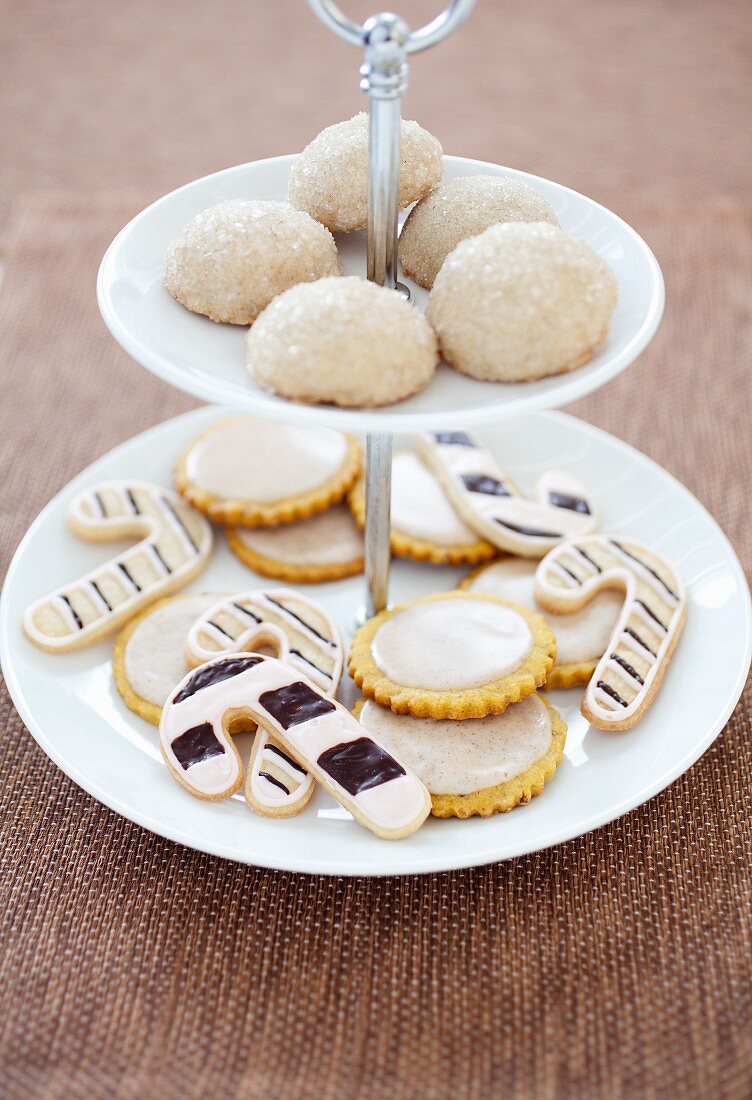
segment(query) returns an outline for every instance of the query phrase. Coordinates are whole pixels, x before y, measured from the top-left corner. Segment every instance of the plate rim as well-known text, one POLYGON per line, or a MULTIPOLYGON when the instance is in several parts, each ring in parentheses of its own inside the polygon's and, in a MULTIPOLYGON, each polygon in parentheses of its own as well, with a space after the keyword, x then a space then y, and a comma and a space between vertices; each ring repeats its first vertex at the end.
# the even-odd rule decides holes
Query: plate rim
POLYGON ((167 419, 129 438, 96 458, 64 485, 38 513, 19 543, 9 565, 0 596, 0 663, 12 702, 29 732, 54 764, 89 795, 124 818, 168 840, 208 854, 253 866, 288 872, 342 876, 385 877, 446 872, 519 858, 576 839, 612 822, 651 800, 692 767, 721 733, 738 702, 745 685, 752 656, 752 599, 744 571, 729 538, 708 510, 674 475, 627 442, 570 414, 549 410, 529 414, 540 418, 566 421, 579 429, 628 451, 637 461, 657 469, 681 495, 702 511, 721 540, 741 591, 746 644, 736 680, 716 718, 702 739, 673 765, 665 769, 636 796, 624 798, 604 812, 589 815, 575 827, 551 831, 532 845, 522 844, 500 857, 497 851, 483 850, 480 854, 460 855, 447 862, 442 856, 415 855, 405 868, 396 870, 381 866, 364 868, 357 860, 350 865, 324 858, 262 858, 245 859, 221 850, 219 846, 186 839, 185 833, 134 807, 126 807, 121 799, 91 780, 64 756, 35 719, 15 669, 10 650, 12 625, 5 603, 28 543, 61 497, 75 490, 76 484, 85 480, 92 466, 105 457, 114 457, 138 440, 144 440, 163 431, 166 425, 186 425, 227 411, 221 406, 204 406, 167 419))
MULTIPOLYGON (((609 208, 572 188, 541 176, 487 161, 444 154, 444 163, 493 170, 529 183, 552 186, 615 220, 633 240, 645 257, 652 276, 652 293, 647 313, 642 323, 622 349, 604 367, 605 376, 595 381, 576 370, 556 376, 558 384, 550 391, 532 391, 504 405, 480 406, 458 414, 466 426, 488 426, 512 416, 559 407, 598 389, 631 365, 651 341, 661 322, 665 305, 665 285, 660 265, 646 241, 630 224, 609 208)), ((217 395, 212 380, 193 375, 173 365, 167 357, 151 350, 122 320, 112 301, 110 290, 114 282, 114 264, 124 239, 159 206, 167 204, 199 184, 257 166, 291 164, 299 154, 284 154, 237 164, 194 179, 159 197, 130 219, 109 244, 99 265, 96 282, 97 303, 104 323, 116 342, 141 366, 176 388, 213 404, 217 395)), ((308 405, 289 401, 249 403, 238 407, 245 411, 254 411, 271 419, 357 431, 388 431, 401 434, 443 426, 458 418, 450 405, 441 411, 401 412, 399 403, 382 409, 349 409, 323 405, 308 405)))

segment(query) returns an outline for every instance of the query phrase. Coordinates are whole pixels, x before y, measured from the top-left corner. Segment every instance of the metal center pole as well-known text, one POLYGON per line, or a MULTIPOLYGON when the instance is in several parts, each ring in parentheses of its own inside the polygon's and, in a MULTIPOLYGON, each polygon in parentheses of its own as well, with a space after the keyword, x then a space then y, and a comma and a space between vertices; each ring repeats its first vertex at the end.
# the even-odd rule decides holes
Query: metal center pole
MULTIPOLYGON (((455 0, 431 23, 412 34, 402 19, 392 13, 382 13, 369 19, 362 27, 345 16, 332 0, 309 0, 309 5, 323 22, 343 39, 364 49, 364 62, 361 68, 361 87, 370 97, 368 179, 367 278, 379 285, 400 290, 409 301, 409 291, 398 282, 398 233, 401 100, 407 89, 407 54, 427 48, 449 34, 470 12, 475 0, 455 0)), ((388 606, 389 571, 391 555, 390 532, 392 436, 388 433, 370 433, 366 443, 365 497, 366 502, 365 567, 367 594, 365 613, 369 618, 388 606)))

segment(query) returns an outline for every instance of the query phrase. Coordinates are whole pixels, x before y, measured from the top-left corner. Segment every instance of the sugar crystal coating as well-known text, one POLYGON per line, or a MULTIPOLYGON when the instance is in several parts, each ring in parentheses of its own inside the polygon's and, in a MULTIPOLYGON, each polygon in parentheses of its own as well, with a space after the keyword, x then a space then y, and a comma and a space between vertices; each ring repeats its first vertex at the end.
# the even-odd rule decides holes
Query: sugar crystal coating
POLYGON ((189 309, 219 322, 249 325, 276 295, 296 284, 339 274, 342 270, 334 240, 328 230, 308 215, 283 202, 244 200, 224 201, 204 211, 189 222, 169 247, 165 258, 164 284, 169 293, 189 309))
POLYGON ((608 264, 583 240, 546 222, 496 224, 480 235, 461 242, 446 259, 435 280, 426 315, 438 337, 442 357, 455 368, 478 379, 500 381, 526 381, 568 371, 585 364, 605 338, 617 297, 616 279, 608 264))
POLYGON ((460 178, 442 184, 418 203, 409 214, 399 238, 399 253, 405 274, 423 287, 430 289, 440 268, 447 256, 462 240, 478 235, 494 224, 505 222, 529 222, 546 221, 558 227, 558 221, 551 207, 538 193, 521 181, 507 177, 480 175, 460 178))
POLYGON ((294 400, 358 407, 383 405, 403 399, 425 387, 435 371, 437 356, 436 336, 422 314, 404 301, 397 292, 352 276, 297 286, 276 298, 258 319, 247 336, 247 362, 251 374, 260 387, 294 400))
MULTIPOLYGON (((361 112, 349 120, 325 128, 305 148, 291 169, 288 190, 289 201, 297 209, 304 210, 334 232, 349 232, 365 227, 367 220, 368 140, 369 127, 367 114, 361 112)), ((438 140, 414 121, 401 120, 399 205, 402 209, 423 197, 440 182, 442 172, 442 149, 438 140)))

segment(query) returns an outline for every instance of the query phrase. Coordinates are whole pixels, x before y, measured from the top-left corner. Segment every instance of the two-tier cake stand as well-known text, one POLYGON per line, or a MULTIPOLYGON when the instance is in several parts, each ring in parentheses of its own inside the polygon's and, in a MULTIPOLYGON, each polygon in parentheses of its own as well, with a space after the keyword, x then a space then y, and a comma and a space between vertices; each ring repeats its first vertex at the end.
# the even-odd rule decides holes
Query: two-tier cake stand
MULTIPOLYGON (((588 485, 598 505, 602 529, 626 532, 657 547, 680 568, 691 597, 687 627, 659 699, 636 729, 621 737, 590 729, 579 714, 579 692, 554 693, 569 728, 565 762, 544 795, 526 808, 485 820, 431 822, 399 844, 382 842, 359 827, 321 791, 301 817, 279 822, 257 817, 238 798, 215 804, 195 801, 166 776, 153 730, 125 708, 111 684, 111 645, 104 643, 61 657, 38 652, 21 635, 18 621, 27 603, 102 559, 64 529, 65 504, 76 491, 104 477, 137 477, 168 484, 175 459, 185 445, 220 413, 204 408, 150 430, 95 462, 46 507, 21 544, 7 577, 0 621, 0 646, 7 682, 22 717, 45 751, 84 788, 117 811, 162 835, 222 856, 266 866, 341 874, 399 874, 474 865, 521 854, 579 835, 627 811, 666 786, 697 758, 722 728, 743 687, 750 655, 750 597, 740 565, 720 528, 696 500, 666 472, 621 442, 563 414, 534 411, 559 406, 602 385, 635 360, 655 333, 663 310, 663 280, 656 260, 642 239, 612 212, 564 186, 493 164, 446 156, 444 179, 483 173, 525 180, 552 206, 562 226, 583 238, 607 260, 617 277, 619 298, 607 341, 585 368, 524 385, 477 382, 442 365, 426 391, 395 406, 364 410, 295 404, 257 389, 245 368, 244 331, 185 311, 161 286, 165 248, 190 218, 219 201, 235 198, 285 199, 291 155, 240 165, 192 182, 157 201, 132 220, 113 241, 99 269, 98 298, 103 318, 116 340, 141 364, 180 389, 226 407, 296 424, 350 430, 366 437, 366 614, 393 601, 453 587, 461 571, 395 562, 390 583, 389 513, 392 439, 415 431, 475 427, 517 483, 530 486, 544 469, 566 468, 588 485)), ((380 15, 359 27, 327 0, 309 0, 311 7, 340 37, 363 48, 362 86, 370 98, 369 223, 367 232, 337 239, 345 271, 403 290, 421 310, 427 293, 398 282, 396 242, 400 101, 406 87, 408 55, 439 42, 468 15, 474 0, 455 0, 432 24, 412 33, 397 16, 380 15)), ((310 587, 349 633, 364 603, 361 579, 310 587)), ((207 572, 191 587, 198 592, 252 588, 248 572, 221 545, 207 572)))

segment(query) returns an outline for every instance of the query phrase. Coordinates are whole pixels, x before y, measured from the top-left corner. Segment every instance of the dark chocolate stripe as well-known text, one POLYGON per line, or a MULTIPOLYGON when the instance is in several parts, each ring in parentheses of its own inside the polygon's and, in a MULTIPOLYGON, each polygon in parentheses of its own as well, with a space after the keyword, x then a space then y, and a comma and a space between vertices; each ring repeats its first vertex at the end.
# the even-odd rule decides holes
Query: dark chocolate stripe
POLYGON ((266 597, 267 601, 273 604, 293 618, 326 644, 335 648, 335 642, 323 635, 317 630, 313 626, 287 607, 267 594, 266 597))
POLYGON ((599 573, 602 573, 602 568, 598 564, 585 550, 578 546, 575 546, 575 548, 580 555, 599 573))
POLYGON ((496 523, 501 526, 521 535, 531 537, 539 537, 560 539, 564 536, 559 532, 554 532, 543 530, 539 530, 522 526, 494 517, 496 523))
POLYGON ((235 642, 235 638, 217 623, 213 620, 207 620, 207 624, 213 627, 231 641, 235 642))
POLYGON ((559 560, 556 564, 566 573, 579 585, 582 583, 575 573, 565 565, 561 562, 559 560))
POLYGON ((71 602, 67 595, 61 595, 60 598, 68 607, 72 615, 78 630, 83 629, 83 622, 77 612, 73 607, 71 602))
POLYGON ((94 492, 93 495, 99 506, 102 517, 107 517, 107 512, 105 508, 103 500, 99 492, 94 492))
POLYGON ((257 623, 261 623, 263 620, 253 612, 247 608, 234 601, 231 601, 231 606, 235 607, 239 611, 252 619, 257 623))
POLYGON ((125 489, 125 493, 134 513, 137 514, 141 514, 140 510, 134 496, 133 491, 129 488, 125 489))
POLYGON ((625 708, 629 705, 611 686, 604 681, 601 680, 597 682, 597 687, 599 688, 612 698, 620 705, 625 708))
POLYGON ((101 600, 105 605, 109 611, 113 611, 112 606, 102 592, 97 582, 93 580, 89 582, 92 588, 96 593, 101 600))
POLYGON ((317 763, 329 776, 352 796, 406 774, 405 769, 382 747, 368 737, 364 737, 338 744, 320 754, 317 763))
POLYGON ((151 544, 155 555, 161 563, 165 570, 168 575, 172 573, 172 570, 161 552, 156 544, 151 544))
POLYGON ((118 562, 117 566, 137 592, 141 592, 142 591, 141 587, 131 574, 126 566, 122 562, 118 562))
POLYGON ((291 648, 289 652, 295 655, 301 659, 307 664, 321 674, 331 680, 334 678, 328 673, 319 667, 296 648, 291 648))
POLYGON ((268 782, 282 790, 286 795, 290 795, 290 790, 280 781, 266 771, 259 771, 258 776, 268 781, 268 782))
POLYGON ((628 675, 637 681, 640 685, 644 686, 644 680, 642 677, 632 665, 616 653, 612 652, 610 656, 628 675))
POLYGON ((196 553, 199 553, 199 548, 187 527, 169 500, 164 495, 161 499, 164 505, 174 518, 177 523, 183 531, 190 544, 196 553))
POLYGON ((511 497, 511 493, 504 483, 492 476, 479 474, 462 474, 461 480, 465 488, 468 492, 501 497, 511 497))
POLYGON ((576 497, 562 492, 554 491, 549 492, 549 502, 552 506, 569 510, 582 514, 589 515, 591 514, 588 502, 583 498, 576 497))
POLYGON ((306 770, 295 760, 279 747, 268 742, 265 749, 274 753, 286 761, 293 768, 304 776, 308 774, 306 770))
POLYGON ((173 703, 177 704, 192 696, 201 690, 220 682, 234 677, 262 662, 264 658, 255 655, 251 656, 239 656, 207 666, 203 666, 196 671, 173 699, 173 703))
POLYGON ((258 700, 260 704, 277 723, 285 730, 336 710, 334 703, 306 684, 299 681, 279 688, 262 693, 258 700))
POLYGON ((632 637, 636 641, 648 652, 654 657, 657 657, 656 652, 649 646, 645 642, 632 628, 626 627, 624 633, 632 637))
POLYGON ((647 614, 664 632, 668 632, 668 628, 649 606, 641 599, 636 599, 635 602, 639 604, 647 614))
POLYGON ((477 445, 470 437, 467 433, 447 431, 445 432, 436 432, 432 434, 437 443, 452 445, 461 445, 477 449, 477 445))
POLYGON ((211 723, 205 722, 197 726, 192 727, 171 742, 171 748, 173 753, 183 769, 187 770, 194 765, 225 753, 225 749, 214 733, 211 723))
POLYGON ((624 554, 640 565, 656 579, 673 599, 678 601, 679 597, 668 585, 658 572, 636 555, 627 549, 615 539, 610 539, 611 544, 613 545, 624 554))

